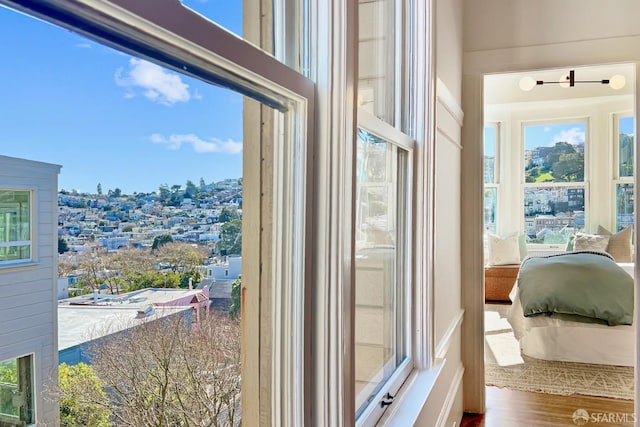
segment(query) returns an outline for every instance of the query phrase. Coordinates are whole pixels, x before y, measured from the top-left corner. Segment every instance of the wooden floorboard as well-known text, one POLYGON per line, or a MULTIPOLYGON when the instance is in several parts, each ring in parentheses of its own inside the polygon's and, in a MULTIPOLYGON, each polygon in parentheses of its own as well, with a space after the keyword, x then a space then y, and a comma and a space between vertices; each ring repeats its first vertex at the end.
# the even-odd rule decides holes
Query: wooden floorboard
POLYGON ((634 401, 588 396, 565 396, 539 393, 527 392, 495 387, 486 387, 486 411, 485 415, 465 414, 460 427, 515 427, 519 426, 534 427, 568 426, 573 427, 577 425, 590 426, 620 426, 629 427, 633 426, 634 416, 634 401), (581 408, 588 413, 589 419, 586 423, 580 424, 573 421, 573 413, 581 408))

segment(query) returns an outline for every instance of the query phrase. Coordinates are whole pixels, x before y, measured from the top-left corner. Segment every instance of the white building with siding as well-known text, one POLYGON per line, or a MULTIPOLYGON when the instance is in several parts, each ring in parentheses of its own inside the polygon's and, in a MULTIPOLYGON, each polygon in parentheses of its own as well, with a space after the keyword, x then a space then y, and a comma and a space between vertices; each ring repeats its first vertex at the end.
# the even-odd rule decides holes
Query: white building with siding
POLYGON ((57 333, 57 181, 61 166, 39 162, 0 156, 0 326, 0 364, 15 369, 18 375, 18 384, 3 384, 2 387, 13 388, 13 411, 4 409, 5 413, 0 413, 0 423, 20 421, 27 426, 36 422, 52 426, 58 424, 59 412, 57 403, 44 397, 44 384, 51 378, 57 379, 58 352, 57 333))

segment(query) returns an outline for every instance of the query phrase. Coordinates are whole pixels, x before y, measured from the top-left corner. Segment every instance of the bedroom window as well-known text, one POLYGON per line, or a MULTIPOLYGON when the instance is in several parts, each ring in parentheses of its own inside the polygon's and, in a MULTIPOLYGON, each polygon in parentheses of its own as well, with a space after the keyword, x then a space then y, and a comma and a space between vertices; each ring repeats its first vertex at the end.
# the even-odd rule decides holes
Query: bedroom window
POLYGON ((484 230, 495 234, 497 229, 498 186, 499 180, 499 163, 498 159, 499 141, 499 123, 491 123, 484 126, 484 209, 484 230))
POLYGON ((35 422, 34 415, 33 376, 33 369, 32 356, 28 355, 23 357, 0 361, 0 426, 18 426, 29 425, 35 422))
POLYGON ((359 123, 356 158, 355 284, 355 405, 358 425, 368 425, 378 420, 388 405, 393 404, 393 398, 411 370, 411 320, 410 249, 411 199, 410 195, 412 139, 367 113, 359 112, 359 123))
POLYGON ((0 190, 0 266, 17 262, 30 260, 32 256, 31 207, 31 192, 22 190, 0 190))
POLYGON ((626 114, 614 115, 614 126, 616 147, 614 151, 615 167, 614 185, 615 187, 615 214, 616 232, 634 224, 634 149, 635 129, 634 116, 626 114))
POLYGON ((523 126, 524 140, 524 157, 523 162, 524 182, 524 219, 527 242, 533 244, 564 245, 571 234, 585 229, 585 203, 587 199, 585 181, 585 169, 586 121, 575 122, 531 124, 523 126))

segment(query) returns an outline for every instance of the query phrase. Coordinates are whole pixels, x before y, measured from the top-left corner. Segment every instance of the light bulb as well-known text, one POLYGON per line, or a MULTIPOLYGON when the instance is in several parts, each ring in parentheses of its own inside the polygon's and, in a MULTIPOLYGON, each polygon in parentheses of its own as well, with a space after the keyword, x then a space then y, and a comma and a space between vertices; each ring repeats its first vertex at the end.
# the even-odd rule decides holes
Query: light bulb
POLYGON ((568 74, 563 74, 559 79, 559 86, 563 88, 569 88, 570 86, 570 78, 568 74))
POLYGON ((524 91, 530 91, 535 87, 536 83, 536 82, 532 77, 528 76, 524 77, 520 80, 519 85, 520 89, 524 91))
POLYGON ((626 80, 624 76, 620 74, 612 76, 609 80, 609 85, 612 89, 617 90, 621 89, 625 86, 626 80))

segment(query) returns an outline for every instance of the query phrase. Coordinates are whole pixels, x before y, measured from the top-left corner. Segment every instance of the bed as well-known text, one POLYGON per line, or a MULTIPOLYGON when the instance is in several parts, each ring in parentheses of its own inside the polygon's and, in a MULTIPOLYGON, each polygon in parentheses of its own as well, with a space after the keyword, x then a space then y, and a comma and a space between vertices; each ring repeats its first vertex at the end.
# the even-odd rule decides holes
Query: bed
POLYGON ((633 317, 633 286, 634 265, 630 263, 616 263, 607 253, 585 252, 573 252, 528 258, 523 262, 518 279, 510 294, 512 305, 509 315, 509 319, 524 355, 540 359, 625 366, 634 366, 635 326, 631 324, 633 317), (568 309, 549 307, 549 292, 557 286, 564 286, 567 281, 571 282, 568 289, 576 295, 589 297, 601 292, 596 298, 583 298, 591 305, 595 299, 605 315, 621 305, 621 310, 609 319, 594 319, 594 307, 589 306, 576 314, 572 305, 568 309), (533 291, 542 295, 541 301, 522 300, 525 295, 530 295, 533 291), (596 289, 589 292, 576 292, 575 286, 586 286, 579 289, 596 289), (609 294, 618 294, 619 301, 610 302, 609 294), (583 277, 570 280, 575 271, 580 271, 583 277), (540 280, 532 283, 524 281, 534 275, 540 280), (620 294, 615 283, 626 289, 620 294), (598 264, 604 264, 607 270, 601 272, 598 264), (550 272, 545 276, 537 275, 542 271, 550 272), (590 265, 593 259, 596 265, 590 265))

